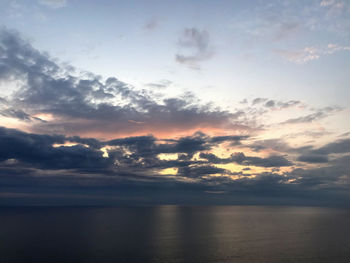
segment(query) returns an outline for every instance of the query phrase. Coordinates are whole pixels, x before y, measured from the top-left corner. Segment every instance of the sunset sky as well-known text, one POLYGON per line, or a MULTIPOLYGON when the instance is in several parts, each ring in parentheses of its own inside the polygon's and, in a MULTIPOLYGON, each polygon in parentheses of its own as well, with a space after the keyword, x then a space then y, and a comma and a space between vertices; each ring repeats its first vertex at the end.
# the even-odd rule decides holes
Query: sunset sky
POLYGON ((10 0, 0 1, 0 205, 53 205, 189 204, 282 204, 343 206, 350 203, 350 0, 253 1, 156 1, 10 0))

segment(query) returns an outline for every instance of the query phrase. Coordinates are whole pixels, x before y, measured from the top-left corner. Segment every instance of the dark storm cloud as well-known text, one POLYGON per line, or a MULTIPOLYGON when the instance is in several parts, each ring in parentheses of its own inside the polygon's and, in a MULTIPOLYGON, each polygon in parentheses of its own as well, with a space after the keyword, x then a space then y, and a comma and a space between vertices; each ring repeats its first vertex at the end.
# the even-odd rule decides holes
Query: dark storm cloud
POLYGON ((199 166, 193 167, 188 166, 179 168, 179 172, 178 170, 179 175, 185 176, 188 177, 199 177, 203 175, 218 174, 230 173, 225 170, 226 169, 218 168, 213 166, 207 165, 203 166, 199 166))
POLYGON ((154 168, 162 169, 167 168, 181 168, 192 165, 192 168, 199 168, 198 165, 209 165, 211 161, 195 161, 191 160, 195 153, 204 151, 208 151, 222 143, 227 142, 231 144, 236 143, 245 138, 244 136, 217 136, 211 137, 199 132, 198 132, 191 136, 182 137, 177 139, 167 139, 159 140, 152 136, 143 136, 118 139, 105 142, 106 145, 115 146, 121 146, 125 148, 121 149, 109 150, 109 156, 115 156, 120 164, 124 164, 131 165, 135 167, 154 168), (158 154, 177 154, 177 160, 158 160, 158 154), (131 153, 126 156, 123 153, 124 149, 131 153))
POLYGON ((254 157, 247 157, 247 155, 242 163, 244 165, 249 165, 265 167, 278 167, 289 166, 293 165, 292 163, 283 156, 277 155, 273 155, 266 158, 254 157))
POLYGON ((298 157, 298 161, 310 163, 327 163, 328 161, 328 157, 323 155, 314 155, 310 154, 312 155, 302 155, 298 157))
POLYGON ((205 170, 210 174, 213 170, 221 173, 225 170, 212 166, 213 164, 224 163, 238 163, 244 165, 252 165, 266 167, 277 167, 290 165, 289 161, 281 156, 271 156, 267 158, 253 157, 246 156, 242 153, 233 154, 230 158, 223 159, 219 158, 212 154, 203 153, 203 151, 209 151, 214 147, 224 142, 238 141, 240 137, 231 136, 219 137, 210 137, 201 133, 197 133, 192 136, 183 137, 178 139, 159 140, 152 136, 147 136, 131 137, 106 141, 101 141, 90 138, 70 137, 62 135, 42 135, 26 133, 13 129, 9 129, 2 127, 0 129, 0 162, 7 162, 11 160, 22 163, 29 167, 44 169, 77 169, 77 172, 95 172, 97 168, 103 173, 116 173, 118 169, 122 168, 127 172, 131 173, 135 170, 144 169, 148 173, 147 169, 151 169, 180 168, 179 174, 187 172, 192 176, 193 172, 188 171, 199 171, 203 175, 205 170), (163 160, 158 157, 159 154, 177 154, 178 158, 174 160, 163 160), (200 153, 200 157, 207 160, 193 160, 192 158, 195 153, 200 153), (104 153, 101 149, 106 146, 110 147, 106 150, 109 156, 104 156, 104 153))
POLYGON ((208 32, 204 30, 201 31, 195 28, 186 28, 183 32, 181 36, 178 41, 179 46, 187 53, 181 53, 176 54, 175 58, 177 62, 190 66, 191 68, 198 69, 200 68, 198 64, 200 62, 209 59, 213 56, 213 52, 210 46, 210 37, 208 32))
POLYGON ((69 147, 52 147, 56 143, 61 144, 65 142, 66 138, 59 135, 53 136, 30 134, 25 133, 12 129, 0 128, 0 161, 4 161, 12 159, 28 164, 31 167, 35 167, 49 169, 63 169, 86 168, 102 168, 108 166, 110 163, 108 159, 102 157, 102 152, 95 149, 85 147, 81 145, 77 145, 69 147))
POLYGON ((69 137, 61 135, 42 135, 26 133, 13 129, 7 129, 1 126, 0 131, 0 161, 14 160, 25 163, 30 166, 46 169, 75 169, 79 168, 83 169, 98 168, 110 169, 115 162, 122 166, 130 169, 142 167, 155 168, 181 167, 189 165, 198 164, 203 162, 188 161, 194 153, 205 150, 210 150, 215 144, 210 142, 211 138, 201 134, 171 140, 161 143, 152 136, 131 137, 103 142, 91 138, 69 137), (174 153, 183 154, 179 160, 166 161, 158 159, 157 155, 163 153, 174 153), (103 152, 99 149, 104 146, 118 146, 118 148, 108 150, 109 158, 103 157, 103 152), (69 146, 65 145, 66 142, 76 144, 69 146))
POLYGON ((319 167, 312 169, 301 169, 301 168, 293 170, 289 175, 297 179, 295 182, 304 186, 311 187, 316 187, 328 189, 332 189, 336 188, 346 190, 344 189, 350 190, 350 167, 349 163, 350 159, 350 155, 346 155, 335 159, 331 161, 325 166, 319 167))
POLYGON ((317 154, 326 154, 324 155, 335 153, 350 153, 350 139, 343 139, 324 145, 324 146, 314 150, 312 150, 312 153, 317 154))
POLYGON ((350 139, 344 138, 346 139, 340 139, 330 143, 318 148, 315 148, 311 145, 307 145, 300 147, 292 147, 283 140, 281 139, 273 139, 256 141, 249 145, 245 145, 243 146, 258 152, 262 150, 269 149, 282 153, 291 154, 297 155, 297 160, 302 162, 309 163, 327 163, 331 160, 328 155, 335 154, 345 154, 350 153, 350 139))
POLYGON ((183 137, 178 139, 169 139, 162 143, 155 143, 158 142, 156 138, 152 136, 146 136, 132 137, 120 139, 117 139, 106 142, 107 145, 116 146, 122 146, 126 147, 130 150, 135 152, 135 154, 154 156, 161 153, 180 153, 192 155, 196 152, 205 150, 209 150, 213 145, 208 142, 209 138, 205 135, 201 133, 197 133, 192 136, 183 137))
POLYGON ((239 144, 241 140, 244 140, 248 138, 250 136, 214 136, 216 137, 212 137, 211 142, 215 143, 219 143, 223 142, 228 141, 234 144, 239 144))
POLYGON ((217 164, 224 163, 236 163, 242 165, 250 166, 273 167, 277 167, 290 166, 293 164, 283 156, 275 155, 270 156, 266 158, 247 156, 243 153, 242 152, 238 152, 233 154, 228 158, 220 158, 215 155, 211 153, 202 153, 201 152, 200 157, 206 159, 211 163, 217 164))
POLYGON ((283 139, 268 139, 266 140, 257 140, 250 144, 245 146, 253 150, 258 152, 265 149, 271 149, 278 152, 282 152, 284 153, 288 152, 292 152, 295 150, 287 144, 283 139))
MULTIPOLYGON (((75 134, 87 132, 95 133, 101 132, 101 128, 106 133, 128 133, 137 131, 153 131, 164 132, 174 130, 178 131, 202 127, 236 127, 231 121, 236 118, 234 114, 216 109, 212 109, 207 105, 198 105, 189 97, 164 99, 146 91, 139 91, 113 77, 104 80, 99 76, 89 73, 81 73, 71 74, 75 69, 70 66, 63 66, 56 63, 47 55, 36 50, 16 33, 2 28, 0 35, 0 81, 20 81, 24 83, 20 89, 15 92, 13 97, 7 100, 13 110, 12 114, 25 119, 25 115, 19 116, 21 112, 31 115, 39 113, 48 113, 61 118, 37 125, 32 128, 42 133, 51 132, 60 132, 60 128, 66 132, 75 134)), ((205 44, 199 39, 198 45, 205 49, 205 44)), ((238 123, 237 127, 244 127, 238 123)))
POLYGON ((298 157, 298 161, 310 163, 325 163, 330 162, 329 159, 329 155, 334 154, 346 154, 350 153, 350 139, 341 139, 334 142, 329 143, 319 148, 314 148, 311 146, 306 146, 298 148, 290 148, 289 152, 299 153, 300 155, 298 157))
MULTIPOLYGON (((158 139, 152 136, 131 137, 106 141, 59 135, 42 135, 26 133, 12 129, 0 128, 0 187, 2 192, 14 193, 25 193, 30 196, 34 193, 44 194, 48 198, 52 198, 55 194, 72 196, 70 200, 78 200, 75 195, 85 194, 92 200, 98 195, 107 203, 107 196, 121 198, 127 202, 148 200, 149 203, 157 203, 161 198, 165 203, 176 200, 186 203, 205 191, 224 191, 226 196, 230 201, 221 198, 218 203, 231 203, 238 199, 243 203, 253 196, 257 198, 253 203, 262 198, 274 198, 269 201, 275 203, 279 200, 294 200, 305 204, 305 200, 317 202, 335 200, 339 198, 344 201, 350 199, 342 192, 350 190, 349 165, 349 155, 330 160, 326 166, 313 169, 295 169, 288 173, 280 174, 278 168, 271 172, 254 173, 253 178, 248 166, 242 172, 234 173, 214 165, 221 163, 236 163, 249 166, 273 167, 277 168, 292 164, 283 156, 272 156, 265 158, 247 156, 242 153, 236 153, 228 158, 220 158, 213 154, 205 152, 222 143, 231 142, 234 137, 211 137, 201 133, 177 139, 158 139), (157 157, 161 153, 178 153, 178 158, 174 160, 162 160, 157 157), (167 168, 177 168, 177 175, 157 175, 157 171, 167 168), (103 146, 116 147, 108 150, 109 157, 103 157, 103 152, 98 149, 103 146), (66 142, 81 143, 74 146, 58 146, 66 142), (196 152, 200 153, 200 161, 190 158, 196 152), (240 176, 235 180, 230 179, 230 175, 240 176), (183 182, 180 178, 188 178, 191 182, 183 182), (213 174, 222 176, 209 177, 213 174), (132 198, 138 196, 137 200, 132 198)), ((321 147, 329 152, 345 152, 337 146, 346 142, 339 141, 321 147)))

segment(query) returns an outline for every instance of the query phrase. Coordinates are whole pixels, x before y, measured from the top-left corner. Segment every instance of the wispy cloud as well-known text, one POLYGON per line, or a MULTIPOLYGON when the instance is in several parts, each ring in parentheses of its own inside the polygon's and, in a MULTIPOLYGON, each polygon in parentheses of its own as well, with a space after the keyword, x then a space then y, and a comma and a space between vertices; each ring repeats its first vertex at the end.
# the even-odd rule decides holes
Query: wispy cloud
POLYGON ((159 21, 155 18, 150 19, 149 21, 147 21, 143 27, 143 29, 147 31, 151 31, 155 30, 158 26, 159 25, 159 21))
POLYGON ((337 107, 328 107, 321 109, 317 110, 314 112, 305 116, 303 116, 296 118, 292 118, 285 121, 281 124, 293 124, 308 123, 320 120, 327 117, 336 112, 340 111, 343 108, 337 107))
POLYGON ((51 8, 55 9, 65 7, 67 3, 67 1, 65 0, 39 0, 39 3, 48 7, 51 8))
POLYGON ((172 83, 172 81, 168 80, 161 80, 158 82, 147 83, 146 86, 153 88, 161 89, 169 87, 172 83))
POLYGON ((266 108, 275 109, 287 109, 287 108, 299 106, 302 107, 304 106, 302 102, 297 100, 282 101, 271 99, 266 98, 262 98, 258 97, 258 98, 253 99, 251 103, 252 106, 262 106, 266 108))
POLYGON ((344 1, 330 0, 322 0, 320 4, 320 6, 325 7, 329 7, 331 8, 331 12, 333 12, 337 9, 342 9, 346 6, 345 5, 344 1))
POLYGON ((322 0, 320 4, 320 6, 326 7, 324 6, 330 6, 336 3, 336 0, 322 0))
POLYGON ((291 62, 298 64, 302 64, 307 63, 313 60, 319 59, 323 56, 330 55, 336 52, 345 51, 350 51, 350 46, 343 46, 336 44, 331 43, 324 47, 316 47, 314 46, 306 47, 300 50, 280 50, 282 49, 275 50, 275 54, 276 53, 285 59, 291 62))

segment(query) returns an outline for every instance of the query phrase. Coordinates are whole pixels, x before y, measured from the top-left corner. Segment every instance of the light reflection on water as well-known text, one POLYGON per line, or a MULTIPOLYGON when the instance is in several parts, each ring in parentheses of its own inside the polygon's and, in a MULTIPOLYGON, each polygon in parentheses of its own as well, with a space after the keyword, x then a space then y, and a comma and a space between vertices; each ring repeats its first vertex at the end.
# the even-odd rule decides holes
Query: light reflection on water
POLYGON ((232 206, 190 207, 172 206, 159 206, 155 207, 105 208, 70 207, 62 208, 0 208, 0 262, 199 262, 350 262, 350 241, 349 210, 304 207, 232 206))

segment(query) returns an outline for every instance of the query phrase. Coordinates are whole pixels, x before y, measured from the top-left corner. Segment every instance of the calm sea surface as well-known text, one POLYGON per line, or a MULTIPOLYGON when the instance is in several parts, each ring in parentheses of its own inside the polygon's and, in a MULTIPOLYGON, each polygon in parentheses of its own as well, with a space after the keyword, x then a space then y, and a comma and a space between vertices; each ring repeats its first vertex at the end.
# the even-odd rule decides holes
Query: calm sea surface
POLYGON ((62 208, 0 208, 0 262, 167 262, 305 262, 350 262, 350 210, 302 207, 234 206, 190 207, 168 206, 157 207, 107 208, 70 207, 62 208))

